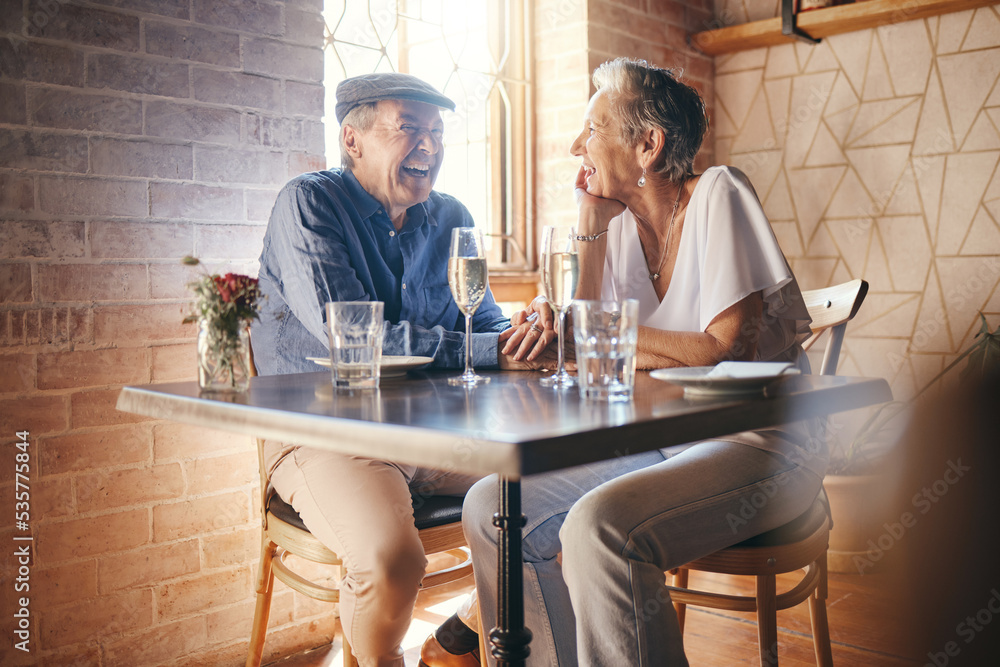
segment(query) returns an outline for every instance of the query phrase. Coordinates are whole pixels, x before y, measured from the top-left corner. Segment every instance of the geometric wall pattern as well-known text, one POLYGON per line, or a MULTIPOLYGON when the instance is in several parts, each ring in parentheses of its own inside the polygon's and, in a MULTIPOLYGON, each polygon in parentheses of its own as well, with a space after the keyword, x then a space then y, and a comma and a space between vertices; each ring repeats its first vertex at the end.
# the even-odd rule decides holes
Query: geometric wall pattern
MULTIPOLYGON (((814 45, 799 43, 750 50, 716 57, 714 124, 716 163, 736 165, 749 175, 803 290, 861 277, 870 282, 870 294, 850 330, 841 359, 840 373, 887 378, 897 399, 907 399, 971 342, 982 310, 993 329, 1000 323, 1000 71, 1000 5, 831 36, 814 45)), ((732 1, 716 3, 717 14, 751 20, 766 18, 747 11, 775 10, 775 2, 732 1)))

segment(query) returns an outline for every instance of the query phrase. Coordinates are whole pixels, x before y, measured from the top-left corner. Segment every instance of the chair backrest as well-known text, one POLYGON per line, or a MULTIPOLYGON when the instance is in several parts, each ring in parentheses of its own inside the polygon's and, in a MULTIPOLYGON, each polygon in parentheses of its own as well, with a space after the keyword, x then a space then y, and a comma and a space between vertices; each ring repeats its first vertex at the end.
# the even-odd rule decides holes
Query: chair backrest
MULTIPOLYGON (((261 523, 263 528, 267 530, 267 509, 270 496, 275 493, 268 477, 264 452, 264 440, 255 436, 253 440, 257 450, 260 481, 260 499, 261 523)), ((256 368, 252 344, 252 337, 248 337, 249 369, 250 378, 257 377, 258 373, 256 368)))
POLYGON ((839 360, 839 355, 846 330, 847 322, 855 317, 867 294, 869 286, 865 280, 855 279, 848 282, 816 290, 802 292, 804 302, 812 320, 810 327, 813 333, 803 344, 803 349, 808 350, 824 331, 830 330, 830 336, 824 356, 820 373, 824 375, 835 375, 839 360))
POLYGON ((249 373, 250 377, 257 377, 258 373, 256 368, 255 361, 252 344, 252 339, 250 335, 248 335, 248 343, 249 365, 249 373))

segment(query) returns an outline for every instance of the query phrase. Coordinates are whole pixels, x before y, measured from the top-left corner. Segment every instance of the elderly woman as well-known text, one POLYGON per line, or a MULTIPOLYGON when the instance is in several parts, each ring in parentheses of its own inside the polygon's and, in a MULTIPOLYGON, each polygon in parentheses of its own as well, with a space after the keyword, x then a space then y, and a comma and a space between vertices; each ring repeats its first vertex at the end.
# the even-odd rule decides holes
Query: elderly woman
MULTIPOLYGON (((707 127, 704 105, 697 92, 666 70, 620 58, 598 67, 593 78, 597 91, 588 105, 583 130, 570 149, 582 162, 576 181, 581 268, 580 298, 638 299, 640 305, 639 368, 711 365, 724 360, 802 360, 799 334, 807 331, 808 317, 798 288, 749 180, 733 167, 713 167, 696 176, 691 169, 707 127)), ((782 429, 741 434, 694 444, 680 451, 656 451, 523 479, 525 622, 532 632, 530 665, 687 665, 677 621, 664 580, 664 571, 788 522, 806 509, 819 492, 827 455, 807 446, 806 428, 794 425, 782 429), (739 512, 745 502, 763 491, 770 500, 752 516, 739 512)), ((465 503, 465 528, 472 550, 484 625, 496 618, 496 531, 490 521, 496 505, 495 478, 485 478, 470 490, 465 503)), ((524 312, 513 319, 522 325, 507 339, 507 350, 531 349, 535 335, 524 312)), ((532 306, 547 324, 552 316, 538 300, 532 306)))

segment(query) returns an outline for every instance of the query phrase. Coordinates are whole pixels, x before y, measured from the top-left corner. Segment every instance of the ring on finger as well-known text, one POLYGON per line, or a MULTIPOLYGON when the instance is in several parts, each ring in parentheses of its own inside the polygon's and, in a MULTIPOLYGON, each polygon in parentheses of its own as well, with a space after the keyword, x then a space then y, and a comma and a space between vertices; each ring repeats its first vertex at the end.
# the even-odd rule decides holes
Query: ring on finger
POLYGON ((537 326, 537 325, 533 323, 530 328, 530 330, 539 334, 543 333, 543 329, 537 326))

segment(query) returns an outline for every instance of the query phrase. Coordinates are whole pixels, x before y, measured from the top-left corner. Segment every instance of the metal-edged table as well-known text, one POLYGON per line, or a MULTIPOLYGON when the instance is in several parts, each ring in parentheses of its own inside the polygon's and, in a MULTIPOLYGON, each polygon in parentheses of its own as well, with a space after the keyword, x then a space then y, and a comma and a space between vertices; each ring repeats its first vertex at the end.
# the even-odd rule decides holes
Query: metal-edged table
POLYGON ((522 476, 834 413, 892 400, 889 386, 881 379, 805 375, 790 377, 768 388, 768 396, 685 399, 681 388, 638 373, 633 402, 608 404, 582 400, 575 390, 556 390, 538 385, 543 373, 507 371, 479 372, 491 376, 492 382, 470 389, 449 386, 446 379, 456 373, 412 372, 404 377, 383 379, 380 389, 347 393, 334 392, 327 372, 254 378, 246 395, 200 395, 195 381, 124 388, 118 398, 117 409, 133 413, 374 458, 471 473, 500 473, 498 518, 500 570, 497 627, 491 634, 500 665, 521 665, 528 654, 529 633, 524 627, 522 584, 520 480, 522 476))

